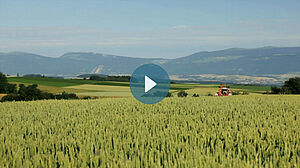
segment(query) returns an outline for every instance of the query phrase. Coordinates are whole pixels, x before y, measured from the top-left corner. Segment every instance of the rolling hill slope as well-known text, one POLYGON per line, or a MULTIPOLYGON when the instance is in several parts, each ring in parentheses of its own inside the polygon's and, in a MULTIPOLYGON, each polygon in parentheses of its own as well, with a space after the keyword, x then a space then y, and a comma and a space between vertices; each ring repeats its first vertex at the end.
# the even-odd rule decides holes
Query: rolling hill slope
POLYGON ((300 47, 279 48, 271 47, 263 47, 265 48, 249 49, 240 49, 236 48, 218 51, 208 52, 201 52, 193 54, 189 56, 175 59, 169 61, 163 65, 171 74, 238 74, 250 75, 269 74, 279 74, 295 72, 300 72, 300 47))
POLYGON ((68 53, 56 58, 42 56, 34 54, 18 52, 4 53, 0 53, 0 72, 3 72, 7 74, 14 74, 18 73, 22 74, 35 73, 39 73, 55 75, 61 74, 64 75, 73 75, 87 73, 116 74, 130 74, 137 67, 142 64, 151 63, 159 64, 167 70, 169 74, 174 75, 199 74, 238 74, 249 75, 272 74, 282 74, 287 73, 300 72, 300 47, 262 47, 264 48, 248 49, 235 48, 209 52, 200 52, 184 57, 173 59, 165 59, 155 58, 151 59, 147 58, 139 58, 119 56, 85 52, 74 52, 68 53))

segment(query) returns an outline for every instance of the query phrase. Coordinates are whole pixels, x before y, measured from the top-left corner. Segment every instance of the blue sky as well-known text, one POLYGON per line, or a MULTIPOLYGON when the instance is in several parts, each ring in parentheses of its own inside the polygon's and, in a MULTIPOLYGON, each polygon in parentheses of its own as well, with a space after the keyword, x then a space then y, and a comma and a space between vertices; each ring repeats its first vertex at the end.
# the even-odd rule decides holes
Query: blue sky
POLYGON ((55 57, 69 51, 87 51, 139 57, 153 57, 174 58, 191 54, 198 51, 209 50, 207 51, 236 47, 249 48, 267 46, 300 46, 300 2, 296 0, 253 0, 249 1, 233 0, 206 1, 192 0, 186 1, 146 0, 85 0, 72 0, 67 1, 57 0, 46 1, 36 0, 0 0, 0 52, 19 51, 30 52, 55 57))

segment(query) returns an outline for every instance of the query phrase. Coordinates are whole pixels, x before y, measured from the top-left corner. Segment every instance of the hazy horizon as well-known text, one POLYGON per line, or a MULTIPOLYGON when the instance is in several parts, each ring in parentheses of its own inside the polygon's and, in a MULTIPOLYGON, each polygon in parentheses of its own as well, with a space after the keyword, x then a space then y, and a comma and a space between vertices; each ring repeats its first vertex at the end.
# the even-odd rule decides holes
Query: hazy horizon
MULTIPOLYGON (((133 56, 121 54, 105 53, 101 52, 85 51, 70 51, 60 54, 62 55, 54 56, 50 56, 37 53, 32 52, 20 51, 8 51, 4 52, 0 51, 0 53, 22 53, 35 54, 41 56, 56 58, 63 56, 64 54, 73 53, 89 53, 100 54, 107 55, 120 56, 124 57, 141 58, 156 58, 158 59, 162 57, 143 57, 133 56)), ((173 59, 190 56, 190 55, 202 52, 209 52, 220 51, 232 49, 242 49, 249 50, 253 49, 270 48, 291 48, 300 47, 300 46, 288 46, 284 47, 280 46, 263 46, 259 47, 251 48, 246 48, 236 47, 226 48, 214 50, 203 50, 195 52, 189 54, 176 57, 172 58, 162 58, 165 59, 173 59)))
POLYGON ((219 1, 201 2, 193 0, 188 2, 176 1, 146 1, 124 0, 103 1, 99 2, 94 0, 88 1, 61 1, 55 0, 46 2, 33 0, 23 1, 16 1, 0 0, 0 52, 9 52, 16 51, 32 53, 50 57, 57 57, 68 52, 91 52, 133 57, 152 58, 176 58, 202 51, 212 51, 233 48, 259 48, 265 46, 287 47, 294 46, 300 46, 300 10, 300 2, 295 0, 283 1, 272 1, 272 5, 268 2, 263 2, 256 0, 249 2, 232 1, 228 2, 219 1))

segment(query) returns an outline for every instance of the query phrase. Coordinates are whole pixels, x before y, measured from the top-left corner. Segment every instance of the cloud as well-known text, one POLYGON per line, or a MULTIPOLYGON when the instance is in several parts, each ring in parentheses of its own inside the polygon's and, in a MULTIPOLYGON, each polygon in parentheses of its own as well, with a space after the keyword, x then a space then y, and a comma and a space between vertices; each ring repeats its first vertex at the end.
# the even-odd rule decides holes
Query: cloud
POLYGON ((300 32, 299 34, 300 24, 285 20, 273 21, 259 20, 249 21, 237 22, 224 24, 204 25, 178 25, 167 28, 150 31, 134 31, 118 29, 113 30, 109 29, 90 28, 82 27, 0 27, 0 51, 25 51, 42 53, 46 55, 53 55, 58 56, 69 51, 82 51, 105 52, 115 54, 134 56, 139 56, 156 57, 162 53, 167 57, 174 57, 183 56, 199 50, 212 50, 230 47, 254 47, 274 45, 281 46, 291 45, 296 46, 300 46, 300 32))
POLYGON ((185 25, 176 25, 178 26, 173 26, 172 29, 184 29, 189 27, 185 25))

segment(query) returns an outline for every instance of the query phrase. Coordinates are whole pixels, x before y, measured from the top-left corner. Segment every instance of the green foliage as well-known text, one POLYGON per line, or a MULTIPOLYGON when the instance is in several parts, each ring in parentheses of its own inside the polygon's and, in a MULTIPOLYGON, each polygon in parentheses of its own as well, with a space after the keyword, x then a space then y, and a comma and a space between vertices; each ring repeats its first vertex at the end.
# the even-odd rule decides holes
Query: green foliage
POLYGON ((55 100, 26 102, 14 102, 2 103, 0 109, 1 127, 0 142, 0 167, 244 167, 299 167, 300 163, 300 135, 299 96, 231 96, 224 98, 209 97, 189 98, 182 99, 173 97, 154 105, 145 105, 132 98, 91 100, 79 101, 81 100, 59 101, 55 100))
POLYGON ((232 91, 232 95, 248 95, 249 93, 245 91, 241 92, 243 91, 232 91))
POLYGON ((17 91, 15 86, 11 88, 14 89, 14 92, 2 97, 1 102, 10 101, 28 101, 39 100, 58 99, 78 99, 77 95, 73 93, 68 93, 64 92, 61 94, 59 94, 55 95, 51 93, 43 92, 39 89, 38 90, 38 85, 35 84, 26 86, 24 84, 20 84, 19 86, 19 90, 17 91))
POLYGON ((130 76, 104 76, 106 77, 102 76, 92 76, 88 79, 92 80, 101 81, 112 81, 125 82, 129 82, 130 80, 130 76))
POLYGON ((282 92, 282 88, 276 86, 272 86, 271 89, 271 94, 278 94, 282 92))
POLYGON ((173 97, 172 93, 171 92, 167 92, 169 93, 165 96, 168 97, 173 97))
POLYGON ((64 99, 78 99, 77 95, 73 93, 69 93, 63 92, 61 93, 63 94, 55 95, 55 99, 59 99, 57 100, 64 99))
POLYGON ((213 96, 213 94, 209 93, 208 92, 207 96, 213 96))
POLYGON ((40 95, 41 96, 42 91, 37 88, 39 86, 36 84, 25 86, 24 84, 20 84, 19 87, 18 93, 20 96, 22 100, 27 101, 35 100, 39 100, 41 99, 40 95))
POLYGON ((6 76, 2 73, 0 71, 0 93, 6 93, 6 87, 8 82, 6 76))
POLYGON ((26 74, 22 76, 25 77, 36 77, 40 78, 44 77, 44 75, 38 74, 26 74))
POLYGON ((5 93, 10 94, 8 93, 15 94, 17 91, 16 84, 9 84, 7 78, 4 74, 0 72, 0 93, 5 93))
POLYGON ((15 94, 9 94, 3 97, 2 98, 0 101, 0 102, 13 101, 22 101, 21 97, 19 96, 21 95, 15 94))
POLYGON ((7 94, 16 94, 17 92, 17 85, 15 84, 9 84, 9 82, 6 86, 6 90, 5 88, 7 94))
POLYGON ((300 94, 300 78, 298 77, 294 77, 296 78, 290 78, 289 80, 285 81, 285 84, 280 88, 281 87, 277 87, 275 86, 271 87, 271 94, 300 94))
POLYGON ((241 95, 241 92, 239 91, 232 91, 232 95, 241 95))
POLYGON ((199 97, 199 94, 194 93, 192 96, 193 97, 199 97))
POLYGON ((183 90, 182 90, 178 92, 177 95, 179 97, 187 97, 188 95, 188 93, 183 90))
POLYGON ((285 83, 283 87, 284 91, 287 92, 291 93, 292 94, 300 94, 300 77, 294 77, 296 78, 291 78, 287 81, 285 81, 285 83))
POLYGON ((84 96, 82 99, 87 100, 92 98, 89 96, 84 96))
POLYGON ((1 99, 2 102, 7 101, 27 101, 38 100, 49 99, 53 99, 55 98, 53 94, 49 93, 43 92, 37 88, 39 86, 35 84, 26 86, 24 84, 20 84, 19 86, 19 90, 17 92, 16 85, 10 85, 11 87, 11 93, 5 96, 1 99))

